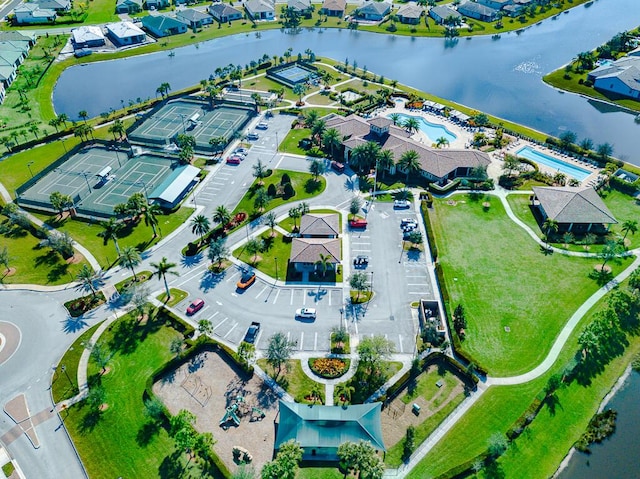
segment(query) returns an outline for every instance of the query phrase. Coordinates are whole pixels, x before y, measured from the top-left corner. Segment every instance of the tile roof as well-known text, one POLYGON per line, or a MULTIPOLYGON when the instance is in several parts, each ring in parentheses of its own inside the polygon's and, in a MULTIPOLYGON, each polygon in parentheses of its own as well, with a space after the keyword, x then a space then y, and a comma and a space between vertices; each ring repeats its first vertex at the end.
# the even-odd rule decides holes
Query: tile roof
POLYGON ((341 240, 338 238, 293 238, 290 259, 291 262, 314 263, 320 259, 320 254, 326 255, 330 255, 330 262, 334 264, 340 263, 341 253, 341 240))
POLYGON ((203 19, 211 18, 211 16, 207 14, 194 9, 184 9, 176 13, 176 17, 184 18, 190 22, 196 22, 203 19))
POLYGON ((560 223, 569 223, 586 224, 590 223, 613 224, 617 223, 617 221, 602 200, 596 191, 591 187, 576 188, 570 187, 533 187, 534 193, 548 217, 560 223))
POLYGON ((235 8, 230 5, 223 3, 216 3, 216 4, 209 6, 209 11, 213 14, 217 15, 218 17, 229 16, 236 14, 242 15, 241 11, 235 8))
POLYGON ((322 7, 323 10, 338 11, 344 11, 346 7, 346 0, 324 0, 322 7))
POLYGON ((339 227, 339 215, 334 213, 321 214, 315 213, 309 213, 304 215, 303 215, 300 221, 300 234, 302 235, 325 236, 338 235, 340 230, 339 227))
POLYGON ((273 3, 268 0, 249 0, 245 2, 245 8, 252 12, 256 13, 265 12, 275 12, 275 7, 274 3, 273 3))
POLYGON ((410 3, 408 3, 401 6, 396 13, 399 16, 405 18, 420 18, 424 10, 421 6, 410 3))

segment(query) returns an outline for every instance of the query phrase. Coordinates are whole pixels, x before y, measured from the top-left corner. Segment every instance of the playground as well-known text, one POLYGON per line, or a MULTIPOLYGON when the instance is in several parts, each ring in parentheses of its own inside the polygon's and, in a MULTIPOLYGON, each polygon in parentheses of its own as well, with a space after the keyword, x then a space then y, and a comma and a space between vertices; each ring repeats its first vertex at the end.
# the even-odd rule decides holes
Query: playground
POLYGON ((174 166, 175 161, 161 156, 145 154, 130 159, 127 152, 115 150, 100 146, 95 146, 83 149, 72 155, 57 167, 37 179, 33 184, 20 193, 20 201, 28 206, 50 208, 50 195, 55 191, 69 195, 73 198, 78 214, 85 216, 95 216, 105 218, 111 216, 115 205, 126 202, 131 195, 138 192, 148 194, 168 176, 174 166))
POLYGON ((272 458, 275 435, 274 422, 278 409, 277 396, 255 375, 249 379, 222 355, 214 351, 206 351, 200 353, 154 384, 153 389, 172 414, 176 414, 182 409, 187 409, 197 417, 195 428, 201 432, 211 432, 216 442, 213 449, 232 472, 236 470, 237 465, 243 457, 250 457, 252 465, 259 471, 260 467, 272 458))
POLYGON ((136 124, 128 136, 131 142, 159 148, 167 147, 171 142, 175 142, 177 135, 184 134, 195 137, 196 143, 196 152, 207 153, 213 149, 209 143, 210 138, 224 137, 228 141, 241 132, 255 113, 251 107, 243 105, 220 104, 211 109, 208 101, 187 98, 183 98, 163 105, 151 113, 149 117, 136 124))

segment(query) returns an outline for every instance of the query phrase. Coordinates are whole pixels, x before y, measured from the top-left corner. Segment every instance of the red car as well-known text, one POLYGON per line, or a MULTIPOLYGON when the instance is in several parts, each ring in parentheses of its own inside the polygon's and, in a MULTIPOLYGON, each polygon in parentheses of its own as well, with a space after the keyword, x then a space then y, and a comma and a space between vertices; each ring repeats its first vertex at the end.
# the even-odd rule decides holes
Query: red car
POLYGON ((241 158, 238 156, 230 156, 232 157, 228 157, 226 161, 227 164, 235 165, 239 165, 241 162, 241 158))
POLYGON ((345 168, 345 166, 343 163, 335 162, 337 161, 332 161, 331 164, 331 168, 340 173, 344 172, 345 168))
POLYGON ((188 306, 186 311, 188 316, 189 315, 193 315, 194 314, 203 308, 205 303, 203 299, 196 299, 188 306))
POLYGON ((362 218, 356 218, 349 221, 349 224, 351 228, 366 228, 368 223, 366 219, 362 218))

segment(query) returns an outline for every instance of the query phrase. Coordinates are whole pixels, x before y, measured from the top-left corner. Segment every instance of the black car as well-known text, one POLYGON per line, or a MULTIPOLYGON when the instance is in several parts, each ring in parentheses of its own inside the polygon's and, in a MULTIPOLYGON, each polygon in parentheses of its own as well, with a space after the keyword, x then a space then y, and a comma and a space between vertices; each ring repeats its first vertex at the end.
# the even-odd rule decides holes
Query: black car
POLYGON ((260 330, 260 323, 256 322, 252 322, 248 329, 246 333, 243 341, 247 343, 253 344, 255 341, 257 337, 260 330))

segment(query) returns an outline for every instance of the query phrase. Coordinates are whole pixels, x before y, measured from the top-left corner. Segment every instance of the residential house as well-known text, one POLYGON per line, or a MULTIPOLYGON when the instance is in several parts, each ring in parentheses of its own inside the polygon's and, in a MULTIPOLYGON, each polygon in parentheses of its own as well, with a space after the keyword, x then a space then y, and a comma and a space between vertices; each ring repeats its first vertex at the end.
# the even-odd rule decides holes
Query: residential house
POLYGON ((558 222, 558 232, 586 233, 591 232, 605 234, 611 225, 618 222, 595 190, 590 186, 581 188, 567 187, 533 187, 533 194, 530 199, 533 207, 538 209, 542 216, 543 221, 549 218, 558 222))
POLYGON ((504 8, 505 6, 510 5, 514 3, 513 0, 477 0, 477 3, 491 8, 496 10, 500 10, 504 8))
POLYGON ((206 25, 209 25, 213 23, 213 17, 207 13, 201 12, 197 10, 188 8, 180 11, 176 12, 176 19, 186 24, 189 28, 194 29, 199 29, 206 25))
POLYGON ((142 11, 143 4, 143 0, 117 0, 116 5, 116 13, 123 14, 129 14, 138 13, 142 11))
POLYGON ((225 3, 214 3, 207 8, 211 16, 219 22, 221 23, 225 23, 244 18, 243 17, 243 12, 225 3))
POLYGON ((114 23, 106 25, 107 35, 116 46, 124 46, 136 44, 146 41, 146 33, 129 21, 124 21, 122 22, 114 23))
POLYGON ((412 3, 406 3, 400 7, 396 13, 396 15, 401 23, 408 24, 417 25, 420 21, 420 19, 424 13, 424 9, 420 6, 412 3))
POLYGON ((17 25, 30 24, 39 24, 54 23, 57 17, 56 11, 49 9, 41 9, 38 4, 32 3, 24 3, 14 8, 15 21, 17 25))
POLYGON ((303 461, 339 461, 337 452, 340 445, 346 442, 357 443, 361 441, 367 442, 377 451, 385 451, 381 422, 381 402, 375 402, 359 405, 337 406, 312 405, 279 400, 279 418, 274 449, 278 450, 282 445, 292 441, 300 445, 303 450, 303 461))
POLYGON ((142 22, 143 28, 157 38, 179 34, 186 32, 188 28, 186 24, 180 21, 175 18, 164 15, 147 15, 142 18, 142 22))
POLYGON ((497 18, 498 10, 495 9, 482 4, 470 1, 465 2, 460 4, 457 8, 458 12, 464 16, 487 22, 493 21, 497 18))
POLYGON ((360 18, 371 21, 380 21, 390 12, 391 8, 391 3, 383 1, 381 2, 371 1, 356 10, 356 15, 360 18))
POLYGON ((307 15, 311 14, 313 10, 311 0, 287 0, 287 7, 298 13, 302 15, 307 15))
POLYGON ((511 17, 515 17, 520 15, 524 13, 524 6, 519 4, 510 4, 505 6, 504 6, 501 11, 503 12, 507 15, 511 17))
POLYGON ((29 48, 35 45, 37 38, 37 34, 33 32, 23 30, 21 31, 0 31, 0 42, 9 41, 24 41, 28 42, 29 48))
POLYGON ((623 57, 609 64, 603 65, 591 71, 588 75, 588 80, 592 82, 595 89, 606 92, 630 98, 636 99, 640 99, 640 56, 631 55, 623 57))
POLYGON ((18 64, 19 66, 27 56, 30 49, 30 47, 26 41, 0 41, 0 52, 4 51, 15 52, 21 53, 18 64))
POLYGON ((254 20, 273 20, 275 16, 275 3, 269 0, 247 0, 245 3, 245 9, 248 15, 254 20))
POLYGON ((343 17, 345 12, 346 6, 346 0, 324 0, 320 12, 321 13, 327 16, 343 17))
POLYGON ((70 10, 72 5, 71 0, 33 0, 33 3, 35 3, 42 9, 48 9, 53 10, 57 12, 62 12, 70 10))
POLYGON ((21 63, 24 58, 24 54, 20 51, 10 50, 0 50, 0 65, 8 66, 13 68, 17 70, 21 63))
POLYGON ((340 232, 339 215, 334 213, 321 214, 319 213, 307 213, 301 217, 300 221, 299 236, 305 238, 314 238, 318 237, 331 238, 337 238, 340 232))
MULTIPOLYGON (((486 167, 491 163, 487 153, 471 149, 439 149, 428 147, 421 143, 410 138, 410 134, 404 129, 394 125, 390 119, 379 117, 368 120, 354 114, 344 117, 332 114, 325 119, 326 128, 336 128, 344 139, 342 143, 345 161, 350 161, 353 148, 372 140, 379 144, 383 150, 390 150, 397 161, 406 151, 413 150, 417 152, 419 156, 420 170, 419 174, 431 182, 445 184, 454 178, 470 176, 473 169, 479 167, 486 167)), ((398 170, 405 174, 399 167, 393 166, 388 171, 393 174, 398 170)))
POLYGON ((101 27, 94 25, 89 26, 82 26, 71 30, 72 40, 75 49, 97 47, 105 45, 106 40, 101 27))
POLYGON ((146 8, 149 10, 160 10, 158 9, 166 8, 170 6, 170 1, 168 0, 146 0, 146 8))
POLYGON ((443 5, 441 6, 437 6, 430 8, 429 12, 429 16, 433 18, 436 23, 440 24, 444 23, 445 19, 452 17, 458 19, 463 17, 459 12, 448 6, 443 5))

